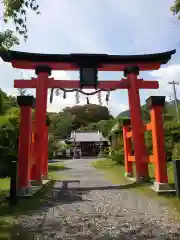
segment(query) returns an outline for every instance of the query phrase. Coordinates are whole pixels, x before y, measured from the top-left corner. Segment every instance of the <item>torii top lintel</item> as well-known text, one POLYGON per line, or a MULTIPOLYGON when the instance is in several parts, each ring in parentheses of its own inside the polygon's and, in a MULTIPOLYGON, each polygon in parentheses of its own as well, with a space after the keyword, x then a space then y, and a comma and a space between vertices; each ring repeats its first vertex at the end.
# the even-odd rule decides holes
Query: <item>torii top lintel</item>
POLYGON ((119 55, 97 54, 75 54, 77 53, 69 54, 48 54, 32 53, 13 51, 0 51, 0 57, 6 62, 11 62, 14 68, 27 69, 34 69, 38 66, 44 65, 49 66, 53 70, 79 70, 80 67, 97 67, 99 71, 123 71, 126 67, 133 66, 139 67, 139 69, 143 71, 150 70, 156 70, 160 68, 161 64, 166 64, 170 60, 172 55, 175 54, 176 50, 172 50, 165 52, 152 54, 136 55, 119 55))

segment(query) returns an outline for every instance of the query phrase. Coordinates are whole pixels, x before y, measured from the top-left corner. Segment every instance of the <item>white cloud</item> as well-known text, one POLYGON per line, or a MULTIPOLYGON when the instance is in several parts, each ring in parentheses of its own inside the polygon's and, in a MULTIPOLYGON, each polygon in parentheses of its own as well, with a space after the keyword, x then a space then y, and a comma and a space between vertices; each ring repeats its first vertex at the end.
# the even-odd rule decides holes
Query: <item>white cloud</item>
POLYGON ((105 10, 98 5, 102 5, 94 0, 94 5, 89 2, 84 5, 84 1, 80 0, 78 4, 76 0, 68 1, 60 1, 52 0, 51 7, 49 5, 49 0, 44 0, 41 4, 41 16, 36 16, 30 12, 28 20, 28 33, 29 37, 27 43, 22 43, 18 49, 39 52, 59 53, 66 52, 66 53, 73 52, 106 52, 111 45, 107 45, 103 33, 102 18, 98 23, 94 24, 93 19, 94 13, 97 17, 102 10, 105 10), (35 39, 39 39, 39 43, 34 44, 35 39), (95 14, 94 7, 97 10, 95 14))
MULTIPOLYGON (((69 107, 76 105, 76 101, 75 92, 66 94, 66 99, 63 99, 63 93, 61 90, 59 96, 56 96, 55 92, 54 90, 53 99, 53 103, 51 104, 49 103, 50 93, 49 91, 48 96, 48 111, 57 112, 61 111, 64 108, 68 106, 69 107)), ((128 109, 128 105, 126 104, 117 104, 117 99, 110 96, 113 94, 110 94, 109 104, 107 105, 106 100, 106 92, 101 92, 101 96, 102 104, 103 106, 107 106, 108 108, 112 115, 115 116, 120 113, 120 112, 128 109)), ((97 94, 89 96, 84 95, 80 93, 80 101, 79 105, 83 105, 87 103, 86 97, 87 98, 88 97, 89 98, 89 102, 93 104, 99 104, 98 98, 97 94)), ((62 79, 67 80, 67 81, 71 79, 67 72, 63 71, 53 71, 52 73, 52 77, 54 77, 54 79, 62 79)), ((89 93, 93 92, 96 90, 83 89, 84 92, 89 93)))
MULTIPOLYGON (((112 8, 117 19, 121 20, 124 25, 125 33, 132 39, 132 43, 130 47, 132 53, 143 54, 145 53, 166 51, 167 50, 176 47, 178 40, 177 36, 179 27, 176 23, 176 16, 173 15, 170 9, 174 1, 172 0, 153 0, 149 1, 137 0, 132 1, 130 0, 110 0, 112 8)), ((122 28, 122 24, 117 24, 115 28, 118 32, 122 28)))
MULTIPOLYGON (((147 91, 153 94, 150 95, 162 95, 167 96, 167 100, 169 96, 173 96, 173 94, 172 85, 168 84, 169 82, 176 81, 180 83, 180 66, 179 64, 173 65, 173 64, 165 67, 163 67, 158 70, 150 72, 150 75, 156 78, 159 82, 159 90, 147 91)), ((177 88, 177 96, 180 97, 180 89, 178 85, 177 88)))
MULTIPOLYGON (((66 99, 63 99, 63 95, 62 92, 60 96, 57 96, 54 93, 54 95, 52 104, 48 103, 48 111, 52 111, 57 112, 61 111, 62 109, 68 106, 69 107, 76 105, 76 101, 75 94, 73 93, 68 93, 66 99)), ((128 109, 128 105, 124 104, 120 104, 116 103, 116 101, 112 99, 111 98, 108 105, 107 105, 105 99, 105 93, 102 93, 102 104, 103 106, 107 106, 111 114, 114 116, 116 116, 121 112, 128 109)), ((95 95, 89 97, 89 102, 93 104, 99 104, 98 100, 97 95, 95 95)), ((87 103, 86 98, 88 96, 80 94, 80 101, 79 105, 83 105, 87 103)), ((88 90, 83 90, 86 92, 91 92, 88 90)), ((49 100, 49 97, 48 98, 49 100)))
MULTIPOLYGON (((18 49, 24 51, 50 53, 57 53, 84 52, 126 54, 139 53, 143 53, 166 50, 174 45, 179 34, 178 28, 174 28, 172 21, 174 19, 169 9, 174 0, 154 0, 150 1, 138 0, 110 0, 103 0, 103 5, 101 0, 94 0, 88 1, 78 0, 62 1, 52 0, 50 5, 49 0, 40 1, 41 12, 41 16, 37 16, 31 12, 28 19, 28 33, 29 37, 26 43, 22 42, 18 49)), ((0 62, 0 73, 2 81, 0 87, 7 92, 13 94, 18 94, 13 88, 13 80, 16 78, 27 78, 31 77, 33 73, 29 71, 22 71, 13 69, 10 65, 0 62)), ((151 94, 171 94, 171 86, 167 86, 168 79, 173 80, 174 75, 174 71, 177 72, 177 68, 173 68, 174 64, 151 73, 151 75, 156 77, 160 82, 160 90, 153 90, 151 94)), ((75 98, 74 94, 70 93, 65 101, 62 97, 54 97, 53 105, 48 103, 48 110, 53 111, 58 111, 67 106, 71 106, 75 104, 75 98)), ((121 91, 115 99, 116 93, 113 93, 108 108, 115 115, 128 108, 121 91)), ((72 79, 71 73, 62 72, 54 72, 53 75, 58 79, 72 79)), ((90 97, 90 102, 98 104, 97 96, 90 97)), ((105 72, 105 78, 113 79, 113 75, 105 72)), ((81 104, 86 104, 86 97, 81 96, 81 104)), ((0 28, 5 28, 3 23, 0 28)), ((106 97, 102 94, 103 99, 106 97)))
MULTIPOLYGON (((49 100, 50 96, 50 92, 49 91, 48 98, 48 111, 57 112, 61 111, 64 108, 68 106, 69 107, 76 105, 76 101, 75 92, 66 94, 66 99, 63 99, 63 93, 61 90, 59 96, 56 96, 55 91, 54 91, 52 104, 50 104, 49 100)), ((114 116, 115 116, 120 113, 120 112, 125 110, 128 108, 127 105, 123 104, 117 104, 116 99, 110 97, 109 102, 109 104, 107 105, 106 100, 106 92, 101 92, 101 96, 102 104, 103 106, 107 106, 111 114, 114 116)), ((82 105, 87 104, 87 100, 86 98, 88 97, 90 103, 99 105, 99 102, 97 94, 89 96, 84 95, 80 93, 79 95, 80 97, 80 101, 79 105, 82 105)), ((84 92, 89 93, 94 92, 94 90, 84 89, 83 90, 84 92)), ((58 78, 59 80, 60 78, 57 74, 58 78)))
POLYGON ((128 104, 124 104, 118 103, 114 101, 111 101, 108 106, 109 109, 112 115, 115 116, 120 115, 118 114, 129 109, 129 105, 128 104))

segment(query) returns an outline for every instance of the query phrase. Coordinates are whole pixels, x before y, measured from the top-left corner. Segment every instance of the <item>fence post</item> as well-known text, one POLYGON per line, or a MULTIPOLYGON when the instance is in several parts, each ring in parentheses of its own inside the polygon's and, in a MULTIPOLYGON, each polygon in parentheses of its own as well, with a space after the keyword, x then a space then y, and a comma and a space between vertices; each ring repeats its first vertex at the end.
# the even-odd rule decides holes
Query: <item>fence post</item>
POLYGON ((174 170, 174 177, 175 183, 176 195, 179 199, 180 197, 180 161, 178 160, 173 160, 174 170))

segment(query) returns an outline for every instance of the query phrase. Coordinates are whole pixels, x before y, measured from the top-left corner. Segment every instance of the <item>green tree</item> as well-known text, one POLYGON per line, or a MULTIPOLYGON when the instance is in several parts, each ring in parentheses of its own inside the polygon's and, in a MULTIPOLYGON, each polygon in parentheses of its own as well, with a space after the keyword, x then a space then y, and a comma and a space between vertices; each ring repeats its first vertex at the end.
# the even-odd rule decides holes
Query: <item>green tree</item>
POLYGON ((107 137, 110 131, 115 124, 116 123, 115 119, 111 119, 107 120, 102 120, 97 123, 97 127, 99 131, 103 134, 103 136, 107 137))
POLYGON ((101 106, 94 104, 86 104, 88 105, 79 106, 75 106, 66 108, 61 112, 66 113, 70 113, 73 117, 74 115, 73 125, 75 129, 76 129, 87 126, 91 123, 96 123, 102 120, 107 120, 112 118, 107 107, 101 106))
POLYGON ((9 96, 4 92, 0 89, 0 115, 4 114, 7 111, 11 108, 13 107, 17 107, 17 102, 16 97, 10 96, 9 96))
POLYGON ((55 113, 51 115, 51 121, 50 130, 52 137, 57 138, 65 138, 69 136, 73 128, 73 124, 74 116, 73 116, 68 112, 62 112, 58 114, 55 114, 55 113))
POLYGON ((9 176, 10 172, 10 164, 12 160, 17 160, 18 150, 18 146, 19 126, 19 112, 17 109, 13 108, 13 109, 9 111, 6 115, 2 116, 0 116, 0 176, 3 177, 9 176))
POLYGON ((4 110, 4 98, 1 90, 0 93, 0 115, 3 114, 4 110))
POLYGON ((98 131, 100 131, 103 135, 103 136, 107 137, 112 128, 116 123, 116 120, 112 118, 113 119, 106 120, 102 120, 96 123, 92 123, 88 124, 88 126, 82 127, 79 129, 83 130, 98 131))
POLYGON ((39 6, 36 2, 36 0, 3 0, 4 10, 3 16, 1 16, 1 18, 6 24, 10 20, 12 20, 15 25, 15 31, 8 29, 7 28, 4 32, 0 32, 0 49, 8 49, 12 47, 14 45, 19 44, 19 40, 18 36, 23 36, 25 41, 27 40, 28 36, 27 24, 27 20, 29 9, 33 11, 37 14, 40 14, 39 7, 39 6))
POLYGON ((18 45, 19 43, 19 39, 17 38, 12 30, 7 29, 3 32, 0 32, 0 50, 3 49, 8 49, 12 47, 14 45, 18 45))
POLYGON ((178 15, 178 19, 180 19, 180 0, 175 0, 173 6, 171 7, 171 11, 172 11, 174 15, 178 15))

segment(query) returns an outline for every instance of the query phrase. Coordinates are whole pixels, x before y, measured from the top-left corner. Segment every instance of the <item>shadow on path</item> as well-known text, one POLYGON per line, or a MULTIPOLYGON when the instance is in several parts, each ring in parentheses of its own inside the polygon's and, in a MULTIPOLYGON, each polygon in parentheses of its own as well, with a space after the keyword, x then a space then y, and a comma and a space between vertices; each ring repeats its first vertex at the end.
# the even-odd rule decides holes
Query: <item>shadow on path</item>
POLYGON ((134 183, 133 183, 125 185, 119 186, 121 185, 115 185, 109 186, 111 185, 103 186, 91 186, 87 187, 79 186, 77 185, 80 185, 80 181, 78 180, 67 180, 63 181, 58 181, 56 182, 57 186, 53 188, 52 193, 52 197, 51 201, 46 204, 46 207, 53 207, 62 204, 70 204, 74 202, 83 201, 83 202, 90 201, 92 200, 84 199, 83 198, 83 194, 84 196, 86 195, 91 191, 98 191, 124 189, 134 188, 141 185, 134 183))
POLYGON ((133 182, 128 184, 120 185, 109 185, 97 186, 99 185, 95 186, 88 186, 84 187, 82 183, 82 186, 70 186, 72 185, 68 184, 74 182, 79 184, 80 185, 80 181, 78 180, 70 181, 72 180, 67 180, 65 181, 57 181, 57 183, 61 184, 62 182, 62 187, 56 187, 55 186, 54 191, 59 191, 63 189, 65 190, 66 189, 72 189, 81 191, 85 191, 100 190, 111 190, 126 189, 135 188, 141 186, 143 185, 133 182))

